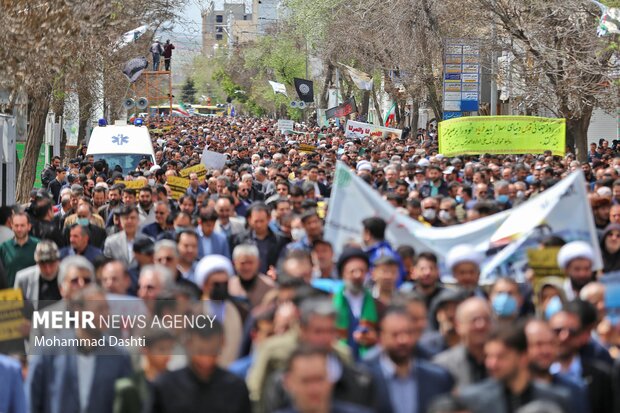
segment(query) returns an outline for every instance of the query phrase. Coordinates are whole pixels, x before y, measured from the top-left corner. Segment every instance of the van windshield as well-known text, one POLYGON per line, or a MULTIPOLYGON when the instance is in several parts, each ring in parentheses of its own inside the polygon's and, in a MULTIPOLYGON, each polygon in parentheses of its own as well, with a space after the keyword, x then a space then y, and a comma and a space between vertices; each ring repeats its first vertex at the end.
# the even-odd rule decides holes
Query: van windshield
POLYGON ((110 170, 113 170, 116 165, 120 165, 123 170, 123 173, 126 174, 127 172, 135 170, 138 166, 140 161, 143 159, 149 159, 150 162, 155 163, 151 156, 142 154, 94 154, 94 160, 105 160, 108 165, 110 170))

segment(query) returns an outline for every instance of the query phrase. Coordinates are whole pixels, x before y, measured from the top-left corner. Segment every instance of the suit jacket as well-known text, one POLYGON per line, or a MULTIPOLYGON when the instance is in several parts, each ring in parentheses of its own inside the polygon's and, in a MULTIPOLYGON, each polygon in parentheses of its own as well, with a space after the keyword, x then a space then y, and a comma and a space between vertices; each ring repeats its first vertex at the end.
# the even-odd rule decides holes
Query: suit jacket
POLYGON ((141 232, 146 235, 156 240, 158 236, 165 231, 156 221, 152 223, 142 227, 141 232))
POLYGON ((38 265, 33 265, 17 272, 14 285, 14 288, 19 288, 22 292, 23 298, 28 301, 31 302, 35 310, 38 309, 39 293, 39 286, 40 270, 38 265))
POLYGON ((454 379, 457 388, 461 388, 465 386, 476 383, 470 363, 467 356, 467 352, 464 345, 457 345, 439 354, 433 359, 433 363, 437 364, 450 372, 454 379))
POLYGON ((249 292, 242 287, 239 277, 237 276, 230 278, 228 284, 228 291, 231 296, 247 298, 252 308, 257 306, 262 303, 264 297, 269 291, 273 290, 276 286, 275 282, 270 278, 263 274, 257 274, 254 284, 249 292))
POLYGON ((124 262, 127 267, 133 265, 135 261, 135 258, 130 258, 128 248, 127 237, 125 231, 120 232, 110 236, 106 239, 103 252, 105 256, 122 261, 124 262))
MULTIPOLYGON (((332 396, 335 401, 344 403, 352 407, 367 406, 372 406, 375 404, 373 379, 370 373, 358 367, 352 366, 348 366, 342 362, 342 374, 340 378, 334 385, 332 396)), ((283 383, 284 375, 282 371, 272 375, 269 385, 267 385, 264 404, 266 412, 271 412, 292 405, 291 400, 284 388, 283 383)))
POLYGON ((230 224, 230 231, 226 232, 222 227, 219 220, 217 220, 215 225, 214 232, 224 233, 229 241, 235 236, 244 232, 246 228, 245 227, 245 223, 242 219, 235 217, 231 217, 229 222, 230 224))
MULTIPOLYGON (((354 404, 338 401, 333 401, 330 408, 330 413, 373 413, 373 410, 354 404)), ((285 409, 279 410, 275 413, 299 413, 299 410, 293 407, 290 407, 285 409)))
POLYGON ((60 258, 63 259, 70 255, 81 255, 87 259, 92 263, 94 263, 94 260, 103 253, 100 249, 95 247, 91 245, 87 245, 87 247, 82 254, 77 254, 74 249, 70 246, 65 247, 60 250, 60 258))
MULTIPOLYGON (((424 360, 415 358, 414 363, 415 379, 417 387, 418 404, 417 409, 418 412, 426 412, 434 399, 439 396, 450 392, 453 386, 453 381, 448 372, 442 368, 432 364, 424 360)), ((385 378, 380 362, 380 358, 378 357, 365 363, 367 367, 372 375, 375 386, 374 401, 375 399, 374 410, 378 413, 391 413, 394 411, 390 396, 388 384, 385 378)))
MULTIPOLYGON (((465 387, 459 392, 459 396, 471 413, 508 413, 509 411, 505 397, 503 385, 494 379, 489 379, 474 385, 465 387)), ((532 387, 532 396, 533 400, 541 400, 553 402, 563 409, 564 412, 579 413, 571 409, 567 392, 562 389, 542 383, 532 381, 530 383, 532 387)))
POLYGON ((21 365, 15 360, 5 355, 0 355, 0 382, 2 382, 2 386, 0 386, 0 411, 8 413, 27 413, 27 408, 26 400, 22 378, 21 365))
POLYGON ((94 373, 87 406, 83 409, 80 408, 79 383, 76 354, 48 355, 31 356, 27 383, 30 395, 30 403, 31 413, 111 413, 113 408, 115 383, 117 379, 130 376, 132 371, 131 362, 129 356, 109 347, 106 350, 106 354, 118 353, 114 355, 106 355, 96 354, 94 373))
POLYGON ((204 235, 200 226, 197 231, 199 236, 199 259, 209 254, 217 254, 222 255, 230 259, 231 257, 229 242, 225 234, 215 231, 211 234, 210 238, 211 244, 211 251, 205 251, 203 245, 204 235))
POLYGON ((594 360, 589 361, 582 359, 582 377, 587 387, 588 393, 588 398, 591 408, 591 413, 608 413, 617 412, 614 408, 614 398, 618 390, 618 383, 615 389, 612 379, 611 369, 604 363, 594 360))

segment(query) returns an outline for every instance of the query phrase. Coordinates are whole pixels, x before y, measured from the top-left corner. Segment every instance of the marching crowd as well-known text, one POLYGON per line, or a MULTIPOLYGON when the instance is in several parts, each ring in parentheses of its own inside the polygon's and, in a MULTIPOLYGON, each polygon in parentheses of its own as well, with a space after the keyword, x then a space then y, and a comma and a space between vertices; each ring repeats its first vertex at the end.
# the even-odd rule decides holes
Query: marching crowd
MULTIPOLYGON (((615 314, 606 313, 606 284, 599 282, 602 274, 620 269, 620 160, 615 141, 591 144, 587 162, 578 162, 573 155, 493 155, 445 157, 438 153, 435 128, 406 131, 400 140, 346 139, 342 128, 299 125, 293 134, 279 131, 274 120, 238 117, 194 118, 149 119, 157 165, 144 160, 132 171, 86 156, 85 147, 74 160, 55 158, 41 175, 43 189, 33 190, 28 205, 0 206, 0 288, 18 288, 30 309, 93 309, 100 303, 137 302, 151 315, 203 311, 216 317, 212 326, 179 332, 160 328, 143 332, 147 344, 140 349, 80 347, 69 354, 0 355, 0 412, 130 413, 134 412, 337 413, 610 413, 620 411, 620 331, 615 314), (401 212, 427 226, 440 227, 464 223, 519 206, 579 168, 584 172, 605 268, 593 271, 599 249, 587 243, 550 235, 541 240, 541 247, 557 248, 558 275, 540 278, 532 274, 524 284, 506 276, 484 286, 479 281, 482 255, 466 242, 450 250, 443 264, 435 254, 386 241, 386 221, 377 217, 366 217, 358 240, 337 248, 323 234, 337 160, 342 161, 401 212), (166 179, 200 163, 204 148, 229 155, 224 168, 191 173, 187 192, 176 199, 166 179), (142 181, 136 190, 126 182, 142 181)), ((74 328, 75 337, 97 338, 112 333, 99 328, 74 328)), ((21 344, 31 348, 35 333, 25 321, 21 344)))

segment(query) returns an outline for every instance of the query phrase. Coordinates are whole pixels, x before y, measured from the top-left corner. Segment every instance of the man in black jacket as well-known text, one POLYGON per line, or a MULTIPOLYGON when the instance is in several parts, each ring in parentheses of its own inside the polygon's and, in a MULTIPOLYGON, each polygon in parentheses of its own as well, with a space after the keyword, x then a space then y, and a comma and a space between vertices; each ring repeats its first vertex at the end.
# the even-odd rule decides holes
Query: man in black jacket
POLYGON ((54 202, 54 204, 58 204, 60 199, 60 194, 61 190, 65 183, 66 171, 63 167, 58 167, 55 171, 55 178, 50 182, 48 186, 48 190, 52 195, 54 202))
POLYGON ((181 369, 163 374, 156 379, 153 385, 153 390, 150 409, 145 410, 154 413, 175 413, 180 412, 191 413, 208 411, 212 413, 251 413, 251 408, 248 391, 244 381, 231 373, 217 366, 218 355, 223 345, 223 329, 219 321, 214 321, 212 325, 207 324, 206 328, 197 328, 192 330, 186 345, 186 351, 188 359, 188 366, 181 369))
POLYGON ((281 250, 285 247, 285 242, 281 237, 273 232, 269 229, 270 211, 266 204, 257 201, 250 206, 247 216, 247 220, 249 229, 233 238, 232 243, 232 249, 238 245, 244 243, 256 245, 259 249, 260 265, 260 273, 266 273, 271 266, 276 266, 281 250))

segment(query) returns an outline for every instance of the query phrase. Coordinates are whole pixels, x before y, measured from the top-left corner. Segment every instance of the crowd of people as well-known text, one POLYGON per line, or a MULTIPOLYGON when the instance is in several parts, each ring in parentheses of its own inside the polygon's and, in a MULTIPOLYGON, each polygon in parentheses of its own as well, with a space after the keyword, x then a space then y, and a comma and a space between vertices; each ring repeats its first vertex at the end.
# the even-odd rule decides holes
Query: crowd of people
MULTIPOLYGON (((142 306, 149 315, 205 312, 216 317, 210 328, 154 329, 144 332, 145 345, 139 348, 98 348, 85 345, 68 354, 0 355, 0 412, 37 412, 131 413, 136 412, 375 413, 610 413, 620 411, 620 327, 606 309, 606 284, 600 282, 601 274, 620 269, 620 155, 605 140, 591 146, 587 162, 578 162, 573 155, 488 155, 447 158, 438 153, 435 128, 408 131, 398 140, 346 139, 341 128, 297 125, 294 133, 279 131, 274 120, 239 117, 148 119, 157 165, 144 160, 132 171, 85 155, 85 148, 73 159, 55 158, 40 176, 44 189, 34 190, 27 205, 0 206, 0 288, 20 288, 27 307, 34 309, 91 309, 142 306), (366 217, 358 241, 336 248, 323 234, 337 160, 347 165, 402 213, 428 226, 441 227, 469 222, 516 206, 534 197, 577 169, 583 169, 605 268, 595 271, 597 249, 585 242, 547 236, 540 247, 557 247, 558 274, 521 283, 508 276, 483 286, 479 281, 483 256, 465 242, 448 252, 443 264, 435 254, 388 242, 384 219, 366 217), (200 163, 204 149, 229 155, 222 169, 208 169, 205 176, 192 172, 187 192, 176 199, 166 179, 200 163), (127 181, 142 181, 138 190, 127 187, 127 181)), ((70 332, 77 337, 97 338, 112 333, 101 326, 93 329, 78 326, 70 332)), ((27 320, 19 344, 31 349, 36 333, 27 320)))

